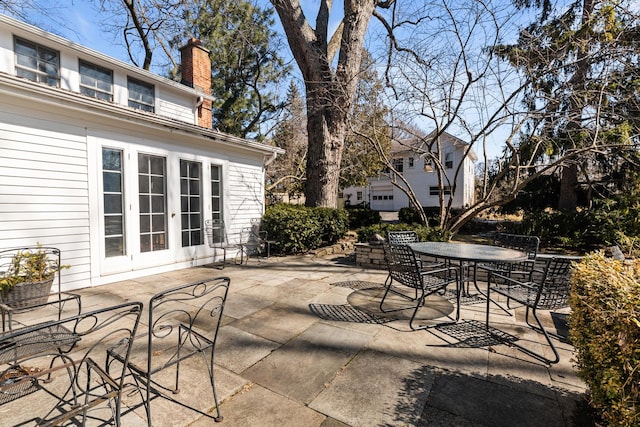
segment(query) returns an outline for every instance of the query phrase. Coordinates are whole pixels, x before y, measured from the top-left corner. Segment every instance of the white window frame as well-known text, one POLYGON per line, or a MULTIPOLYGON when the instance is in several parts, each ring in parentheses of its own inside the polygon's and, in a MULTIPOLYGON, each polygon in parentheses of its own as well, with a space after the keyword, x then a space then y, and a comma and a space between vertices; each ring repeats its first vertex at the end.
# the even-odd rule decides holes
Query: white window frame
POLYGON ((113 100, 113 71, 90 62, 80 59, 79 62, 80 90, 81 93, 87 96, 112 102, 113 100), (93 71, 97 75, 91 75, 83 71, 83 68, 93 71), (91 82, 83 82, 83 78, 89 79, 91 82), (100 79, 99 76, 108 77, 108 79, 100 79), (108 88, 101 87, 101 82, 105 87, 108 83, 108 88))
POLYGON ((155 87, 154 85, 132 77, 128 76, 127 80, 128 100, 128 107, 150 112, 155 112, 155 87), (138 91, 136 87, 145 88, 150 90, 151 99, 145 99, 145 95, 149 96, 141 91, 138 91))
POLYGON ((18 37, 14 37, 14 59, 16 75, 35 82, 44 83, 50 86, 56 87, 60 87, 60 52, 50 48, 28 40, 18 37), (30 48, 35 50, 35 56, 27 56, 19 53, 19 45, 30 48), (20 56, 31 58, 34 63, 35 67, 33 68, 25 64, 21 64, 19 60, 20 56), (47 61, 41 55, 48 53, 55 57, 55 61, 47 61), (53 71, 53 74, 47 71, 53 71), (33 75, 32 79, 29 75, 33 75))

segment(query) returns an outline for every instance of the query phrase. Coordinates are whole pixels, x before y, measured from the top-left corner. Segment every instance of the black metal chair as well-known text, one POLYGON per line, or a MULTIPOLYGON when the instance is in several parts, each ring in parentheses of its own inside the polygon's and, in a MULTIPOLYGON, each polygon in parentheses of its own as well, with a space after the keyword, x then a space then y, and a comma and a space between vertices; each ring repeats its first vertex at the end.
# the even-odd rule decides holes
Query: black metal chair
MULTIPOLYGON (((234 240, 230 240, 223 220, 215 219, 205 221, 205 230, 209 247, 215 249, 213 250, 221 249, 223 253, 222 261, 219 265, 222 270, 226 263, 227 249, 235 250, 240 252, 240 264, 244 263, 244 256, 245 252, 241 233, 236 233, 234 240)), ((214 253, 214 261, 217 254, 218 253, 214 253)))
POLYGON ((538 250, 539 250, 540 239, 536 236, 522 235, 503 233, 496 233, 494 237, 493 245, 511 249, 518 250, 527 254, 527 260, 511 263, 503 263, 499 262, 488 264, 481 264, 476 267, 489 271, 497 272, 504 275, 522 280, 529 280, 534 269, 538 250))
POLYGON ((127 362, 142 310, 142 303, 132 302, 89 312, 61 320, 46 322, 0 334, 0 409, 4 418, 11 420, 11 425, 120 425, 121 400, 125 386, 124 369, 105 371, 107 352, 118 345, 123 351, 123 361, 127 362))
MULTIPOLYGON (((215 277, 175 287, 156 294, 150 300, 148 310, 148 331, 136 337, 132 352, 127 365, 129 371, 138 387, 146 412, 148 425, 152 426, 152 397, 160 397, 213 419, 217 422, 222 421, 214 380, 214 358, 216 341, 230 282, 228 277, 215 277), (212 402, 216 408, 216 415, 212 415, 206 411, 213 405, 207 404, 206 408, 196 408, 191 401, 197 396, 185 392, 183 400, 176 397, 180 392, 180 369, 185 360, 194 356, 201 356, 204 366, 202 380, 210 383, 212 402)), ((109 367, 125 361, 124 352, 115 350, 110 353, 111 357, 109 367)))
POLYGON ((551 258, 546 264, 543 270, 533 269, 530 281, 520 281, 495 271, 489 271, 487 293, 486 318, 486 326, 489 327, 489 309, 491 293, 498 293, 526 307, 526 322, 533 329, 543 334, 554 354, 555 359, 548 359, 543 354, 535 352, 522 346, 515 344, 520 350, 549 364, 557 363, 560 359, 559 355, 549 335, 538 316, 538 310, 552 310, 567 307, 570 289, 571 260, 561 258, 551 258), (531 324, 529 317, 530 311, 536 321, 536 325, 531 324))
POLYGON ((413 250, 407 245, 388 245, 383 246, 388 267, 389 275, 385 285, 386 289, 380 304, 380 310, 385 313, 413 309, 409 324, 411 330, 424 329, 437 325, 422 326, 414 327, 414 321, 420 307, 424 305, 426 297, 439 291, 443 291, 452 283, 456 283, 456 316, 455 321, 459 320, 460 312, 460 292, 457 269, 453 267, 436 268, 427 270, 422 268, 413 250), (386 310, 384 306, 385 301, 390 292, 412 302, 411 306, 386 310), (414 295, 410 296, 400 290, 397 284, 413 291, 414 295))
POLYGON ((390 231, 387 233, 388 243, 391 245, 407 245, 411 243, 415 243, 419 242, 419 238, 418 234, 414 231, 390 231))
MULTIPOLYGON (((409 230, 403 230, 399 231, 387 231, 387 238, 388 244, 393 245, 406 245, 419 242, 420 240, 417 232, 409 230)), ((445 262, 441 262, 436 259, 427 263, 423 259, 418 256, 418 261, 420 264, 421 268, 432 268, 441 267, 445 266, 445 262)))

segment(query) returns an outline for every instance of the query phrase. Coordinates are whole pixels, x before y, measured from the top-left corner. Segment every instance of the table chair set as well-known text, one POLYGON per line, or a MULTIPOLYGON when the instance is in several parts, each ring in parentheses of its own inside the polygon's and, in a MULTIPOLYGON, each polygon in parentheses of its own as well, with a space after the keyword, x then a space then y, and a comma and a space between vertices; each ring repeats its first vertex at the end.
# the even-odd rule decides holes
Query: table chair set
POLYGON ((384 307, 387 296, 392 293, 413 303, 408 308, 413 309, 409 324, 412 330, 429 328, 434 325, 414 325, 415 318, 420 308, 425 305, 425 299, 430 295, 444 290, 451 284, 456 284, 457 308, 455 321, 459 320, 460 309, 459 300, 458 272, 456 268, 449 267, 439 268, 432 267, 425 269, 410 246, 403 244, 396 245, 392 244, 384 244, 384 251, 388 266, 389 274, 385 284, 386 289, 380 303, 380 310, 385 313, 406 310, 407 307, 395 307, 388 309, 384 307))
MULTIPOLYGON (((148 425, 152 425, 152 403, 163 398, 191 409, 218 421, 222 420, 215 388, 213 364, 217 336, 230 282, 228 277, 216 277, 170 288, 154 295, 149 301, 126 303, 82 313, 78 296, 78 310, 59 310, 57 318, 38 317, 39 310, 48 307, 46 303, 23 305, 18 312, 9 306, 6 318, 3 311, 3 330, 0 334, 0 413, 14 425, 121 425, 121 415, 132 408, 123 408, 122 396, 138 394, 145 409, 148 425), (190 404, 191 395, 178 398, 181 386, 181 366, 189 359, 198 357, 202 362, 197 369, 201 369, 211 391, 209 396, 197 396, 207 409, 215 407, 216 413, 212 415, 190 404), (33 310, 30 324, 16 321, 16 315, 33 310), (143 306, 148 316, 148 328, 142 331, 139 327, 143 306)), ((47 303, 59 308, 58 288, 47 303)))
MULTIPOLYGON (((385 300, 390 292, 400 294, 414 302, 409 325, 412 330, 426 328, 414 324, 418 309, 424 305, 426 297, 443 290, 455 283, 456 323, 460 318, 460 303, 465 283, 473 282, 486 304, 486 329, 490 332, 489 321, 490 306, 493 302, 509 315, 512 303, 526 307, 526 323, 534 330, 542 334, 554 354, 554 358, 546 358, 544 354, 513 344, 522 351, 548 364, 557 363, 560 359, 556 348, 538 316, 538 310, 551 310, 567 307, 571 258, 549 257, 542 268, 535 269, 539 242, 538 237, 497 233, 493 245, 445 242, 418 242, 416 232, 390 232, 384 248, 389 274, 385 284, 386 289, 380 305, 381 312, 391 311, 384 308, 385 300), (487 271, 487 293, 479 291, 476 275, 479 269, 487 271), (420 261, 420 254, 446 261, 443 264, 425 267, 420 261), (491 294, 506 296, 507 308, 492 300, 491 294), (408 297, 405 292, 398 292, 398 284, 407 289, 413 289, 413 293, 408 297), (530 322, 530 312, 536 324, 530 322), (468 277, 472 271, 474 277, 468 277)), ((444 322, 436 323, 426 327, 443 325, 452 322, 450 317, 444 322)))
MULTIPOLYGON (((266 231, 260 228, 260 219, 253 218, 249 227, 243 227, 239 233, 228 233, 224 220, 214 219, 205 221, 205 230, 209 247, 215 250, 222 250, 222 261, 218 263, 219 268, 224 268, 226 263, 227 249, 234 250, 240 255, 240 264, 248 263, 250 256, 254 254, 264 254, 268 257, 270 256, 271 246, 275 241, 269 239, 266 231)), ((214 253, 214 258, 219 254, 214 253)))

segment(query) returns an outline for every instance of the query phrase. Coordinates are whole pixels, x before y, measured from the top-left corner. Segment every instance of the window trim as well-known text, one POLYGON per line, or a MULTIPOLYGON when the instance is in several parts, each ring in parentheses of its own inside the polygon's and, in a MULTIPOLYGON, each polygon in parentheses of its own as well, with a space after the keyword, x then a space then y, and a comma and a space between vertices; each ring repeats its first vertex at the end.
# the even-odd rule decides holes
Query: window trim
POLYGON ((444 161, 444 165, 446 169, 452 169, 453 167, 453 152, 449 152, 445 153, 444 161))
MULTIPOLYGON (((80 93, 94 98, 113 102, 114 83, 112 70, 82 59, 79 59, 78 71, 80 79, 79 80, 80 93), (82 78, 86 75, 82 71, 83 66, 89 68, 91 68, 97 72, 101 73, 108 74, 110 87, 110 91, 106 91, 96 86, 98 85, 91 86, 82 83, 82 78), (97 94, 103 94, 108 96, 108 98, 97 96, 97 94), (83 92, 83 88, 88 91, 92 92, 94 93, 87 93, 83 92)), ((95 79, 97 83, 99 79, 95 79)))
MULTIPOLYGON (((437 186, 430 186, 429 189, 429 196, 439 196, 440 188, 437 186)), ((448 194, 450 197, 451 193, 451 186, 443 186, 443 195, 447 196, 448 194)))
POLYGON ((127 88, 128 106, 135 109, 145 111, 151 112, 155 112, 155 104, 156 100, 155 91, 155 85, 135 78, 127 75, 127 88), (151 103, 144 102, 140 99, 135 99, 131 97, 132 91, 130 85, 132 84, 137 85, 141 87, 145 87, 151 90, 151 92, 153 99, 151 103))
POLYGON ((47 85, 55 87, 60 87, 60 52, 56 50, 29 40, 20 37, 14 36, 14 64, 16 76, 27 79, 34 82, 47 84, 47 85), (24 65, 18 64, 18 44, 28 45, 32 47, 36 50, 36 55, 34 59, 36 68, 30 68, 24 65), (40 51, 45 50, 55 55, 56 60, 54 65, 56 72, 55 76, 47 73, 39 69, 41 64, 40 51), (24 75, 20 75, 20 70, 23 70, 28 73, 33 73, 35 76, 35 80, 24 75), (51 79, 55 80, 55 86, 49 83, 51 79))

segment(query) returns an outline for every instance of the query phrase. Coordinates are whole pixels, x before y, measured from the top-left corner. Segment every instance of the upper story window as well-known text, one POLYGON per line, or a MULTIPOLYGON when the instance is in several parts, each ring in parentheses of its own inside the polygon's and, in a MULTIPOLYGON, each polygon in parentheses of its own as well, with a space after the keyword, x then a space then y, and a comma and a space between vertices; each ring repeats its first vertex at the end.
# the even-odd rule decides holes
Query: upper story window
POLYGON ((445 168, 449 169, 453 168, 453 153, 451 152, 445 154, 444 165, 445 163, 445 168))
POLYGON ((145 82, 129 77, 127 82, 128 88, 128 106, 150 112, 154 112, 155 108, 154 86, 145 82))
POLYGON ((17 76, 26 78, 32 81, 45 83, 51 86, 58 87, 60 82, 59 65, 59 52, 26 40, 15 38, 15 63, 17 76))
POLYGON ((403 171, 403 158, 399 158, 397 159, 393 159, 393 166, 395 170, 399 173, 402 173, 403 171))
POLYGON ((109 101, 113 101, 113 74, 111 70, 83 61, 79 61, 80 81, 80 93, 96 98, 109 101))
POLYGON ((413 157, 409 157, 408 160, 408 166, 409 168, 413 168, 414 166, 414 159, 413 157))

